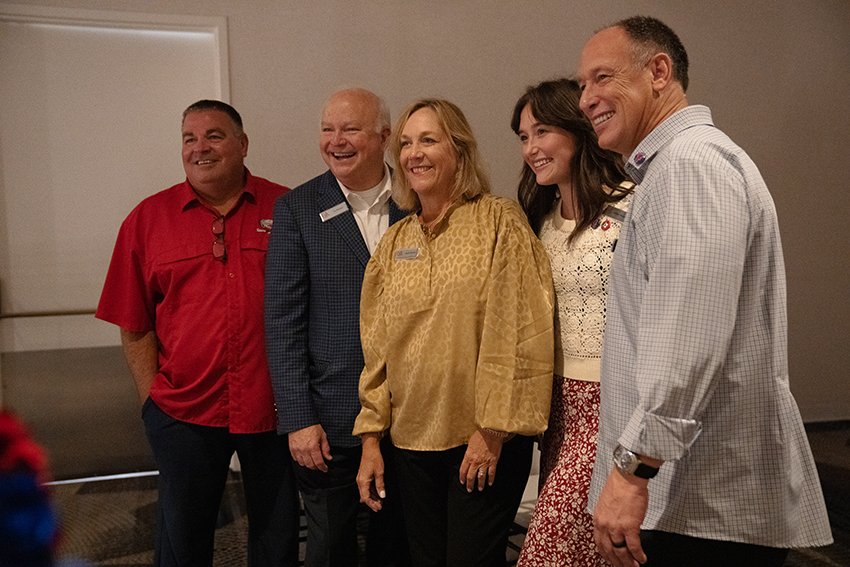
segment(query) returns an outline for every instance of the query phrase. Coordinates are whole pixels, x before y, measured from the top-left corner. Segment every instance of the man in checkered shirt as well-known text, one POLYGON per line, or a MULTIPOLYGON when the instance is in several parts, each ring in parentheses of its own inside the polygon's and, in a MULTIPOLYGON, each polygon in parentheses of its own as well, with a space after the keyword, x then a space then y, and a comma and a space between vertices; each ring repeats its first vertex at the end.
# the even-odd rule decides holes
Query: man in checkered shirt
POLYGON ((589 506, 594 515, 594 539, 604 557, 616 566, 781 565, 791 547, 828 545, 832 540, 820 485, 799 412, 788 386, 786 296, 784 267, 775 208, 760 173, 748 156, 713 125, 709 108, 687 104, 687 53, 672 29, 654 18, 631 17, 595 34, 583 48, 578 75, 583 92, 580 105, 597 131, 600 146, 623 154, 629 174, 638 185, 614 255, 603 358, 599 441, 589 506))

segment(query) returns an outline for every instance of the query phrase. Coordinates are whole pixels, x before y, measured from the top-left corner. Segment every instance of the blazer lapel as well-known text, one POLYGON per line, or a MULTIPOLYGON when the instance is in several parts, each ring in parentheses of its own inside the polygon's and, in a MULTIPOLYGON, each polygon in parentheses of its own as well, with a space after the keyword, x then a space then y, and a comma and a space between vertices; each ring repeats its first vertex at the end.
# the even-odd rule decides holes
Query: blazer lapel
MULTIPOLYGON (((389 225, 391 226, 408 215, 410 211, 405 210, 400 208, 391 197, 389 203, 389 225)), ((392 175, 393 171, 393 167, 389 167, 390 175, 392 175)))
POLYGON ((410 213, 405 210, 399 208, 392 198, 389 201, 389 224, 390 226, 402 219, 410 213))
POLYGON ((342 203, 347 207, 346 211, 325 221, 335 229, 350 248, 357 259, 365 266, 370 258, 370 254, 350 207, 341 190, 338 182, 329 170, 325 176, 322 193, 317 200, 320 212, 325 211, 342 203))

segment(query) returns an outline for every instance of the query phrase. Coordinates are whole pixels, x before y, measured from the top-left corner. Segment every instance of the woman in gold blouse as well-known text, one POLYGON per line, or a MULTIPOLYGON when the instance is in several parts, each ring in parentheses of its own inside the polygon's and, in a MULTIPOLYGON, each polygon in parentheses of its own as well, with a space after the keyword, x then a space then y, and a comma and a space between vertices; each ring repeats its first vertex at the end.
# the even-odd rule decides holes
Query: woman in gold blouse
POLYGON ((530 468, 533 437, 546 428, 552 385, 553 357, 553 285, 547 256, 516 203, 489 195, 489 185, 470 126, 460 109, 445 100, 421 100, 410 107, 398 120, 390 145, 396 161, 392 196, 401 207, 416 212, 389 228, 367 267, 361 299, 361 336, 366 364, 360 380, 361 410, 353 431, 362 437, 363 451, 358 481, 362 499, 375 511, 385 496, 380 437, 391 435, 414 566, 504 566, 508 533, 524 490, 530 468))

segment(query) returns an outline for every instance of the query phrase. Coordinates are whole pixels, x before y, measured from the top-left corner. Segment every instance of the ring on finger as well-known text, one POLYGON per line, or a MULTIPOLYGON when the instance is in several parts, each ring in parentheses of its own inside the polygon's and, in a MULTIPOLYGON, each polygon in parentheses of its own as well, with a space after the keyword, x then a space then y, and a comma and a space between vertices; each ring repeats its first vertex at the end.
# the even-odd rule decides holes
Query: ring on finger
POLYGON ((624 541, 618 542, 613 542, 612 540, 612 547, 617 548, 623 548, 627 545, 625 539, 624 541))
POLYGON ((478 473, 478 477, 484 477, 486 473, 484 470, 479 470, 478 473))

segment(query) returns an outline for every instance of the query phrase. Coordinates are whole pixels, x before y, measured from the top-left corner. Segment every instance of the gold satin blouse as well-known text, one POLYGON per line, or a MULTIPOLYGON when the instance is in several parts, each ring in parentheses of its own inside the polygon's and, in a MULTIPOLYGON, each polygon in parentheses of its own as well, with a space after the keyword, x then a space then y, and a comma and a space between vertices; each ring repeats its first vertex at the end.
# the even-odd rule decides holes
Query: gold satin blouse
POLYGON ((355 423, 354 434, 390 431, 396 447, 425 451, 444 450, 466 444, 473 433, 481 427, 533 436, 547 429, 553 370, 553 283, 547 255, 516 202, 486 194, 450 209, 428 238, 413 214, 389 228, 366 268, 361 298, 361 339, 366 360, 359 387, 362 409, 355 423))

